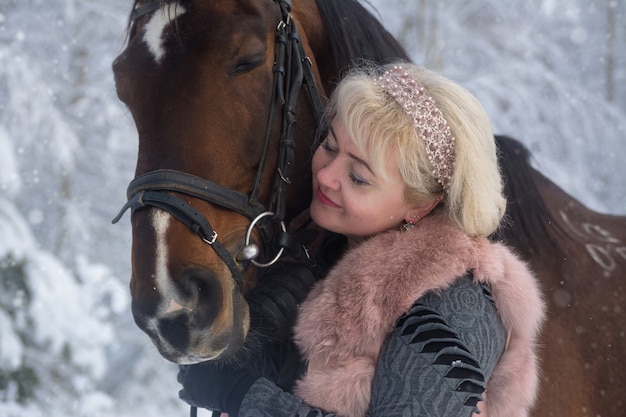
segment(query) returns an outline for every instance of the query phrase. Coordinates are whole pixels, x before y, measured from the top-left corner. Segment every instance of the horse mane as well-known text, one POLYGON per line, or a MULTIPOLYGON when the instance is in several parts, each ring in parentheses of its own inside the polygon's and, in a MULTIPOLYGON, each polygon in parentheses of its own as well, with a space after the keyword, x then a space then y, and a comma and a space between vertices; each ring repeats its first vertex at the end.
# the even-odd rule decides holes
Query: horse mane
POLYGON ((317 7, 331 43, 331 53, 338 69, 344 70, 354 65, 357 61, 362 60, 380 63, 385 63, 400 60, 409 60, 409 56, 403 47, 383 26, 378 19, 368 11, 356 0, 316 0, 317 7))
POLYGON ((498 157, 504 181, 504 191, 507 201, 507 206, 504 225, 497 231, 493 238, 504 241, 517 249, 518 253, 527 260, 539 258, 547 261, 567 258, 557 236, 567 234, 560 226, 548 207, 538 188, 534 171, 530 164, 530 151, 518 141, 507 136, 495 135, 498 152, 498 157))

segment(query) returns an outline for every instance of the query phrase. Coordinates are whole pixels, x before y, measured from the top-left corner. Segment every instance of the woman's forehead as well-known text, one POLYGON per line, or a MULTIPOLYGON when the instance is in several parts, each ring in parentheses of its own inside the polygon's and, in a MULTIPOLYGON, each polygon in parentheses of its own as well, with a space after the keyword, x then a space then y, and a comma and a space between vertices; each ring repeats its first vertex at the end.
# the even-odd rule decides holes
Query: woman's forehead
POLYGON ((339 140, 346 140, 350 141, 357 155, 366 162, 370 170, 377 176, 389 181, 400 177, 399 164, 399 153, 397 149, 389 144, 371 142, 378 140, 383 142, 386 138, 371 135, 368 126, 347 122, 342 118, 335 118, 332 125, 330 134, 343 136, 339 140), (334 130, 340 130, 336 133, 333 133, 334 130))

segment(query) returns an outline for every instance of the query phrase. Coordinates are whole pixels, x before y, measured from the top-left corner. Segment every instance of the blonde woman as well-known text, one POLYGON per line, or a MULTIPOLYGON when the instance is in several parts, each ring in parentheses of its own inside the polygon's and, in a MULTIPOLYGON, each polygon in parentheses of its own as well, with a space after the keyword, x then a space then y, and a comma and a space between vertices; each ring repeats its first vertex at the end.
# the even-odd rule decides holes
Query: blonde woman
POLYGON ((240 416, 463 416, 527 416, 534 402, 538 381, 538 367, 535 343, 544 314, 544 306, 534 277, 509 249, 487 239, 498 227, 506 210, 493 135, 484 109, 472 94, 443 76, 406 62, 379 67, 356 69, 338 84, 327 109, 327 133, 312 158, 313 196, 309 214, 319 227, 347 236, 348 250, 323 280, 316 284, 300 307, 293 337, 303 356, 304 370, 291 392, 286 392, 261 373, 247 369, 186 369, 181 378, 184 388, 181 397, 191 403, 240 416), (231 381, 216 388, 217 381, 231 381))

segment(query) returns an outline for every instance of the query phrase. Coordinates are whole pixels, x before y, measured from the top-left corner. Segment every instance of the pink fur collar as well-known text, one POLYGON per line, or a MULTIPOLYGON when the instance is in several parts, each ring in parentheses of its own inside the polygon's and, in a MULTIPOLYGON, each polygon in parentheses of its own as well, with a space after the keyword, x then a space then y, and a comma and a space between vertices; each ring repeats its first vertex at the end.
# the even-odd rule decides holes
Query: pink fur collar
POLYGON ((502 245, 489 243, 486 239, 472 239, 456 228, 446 224, 441 216, 432 214, 407 233, 389 232, 375 236, 347 253, 325 279, 317 284, 301 306, 295 330, 295 340, 309 364, 307 374, 297 383, 295 392, 309 404, 348 417, 364 417, 370 401, 371 384, 378 356, 385 338, 392 329, 397 319, 419 298, 427 292, 444 290, 468 270, 473 270, 476 281, 490 283, 497 308, 509 335, 508 347, 488 382, 486 404, 482 405, 482 416, 526 416, 534 401, 538 383, 535 340, 544 316, 544 306, 536 281, 523 263, 502 245))

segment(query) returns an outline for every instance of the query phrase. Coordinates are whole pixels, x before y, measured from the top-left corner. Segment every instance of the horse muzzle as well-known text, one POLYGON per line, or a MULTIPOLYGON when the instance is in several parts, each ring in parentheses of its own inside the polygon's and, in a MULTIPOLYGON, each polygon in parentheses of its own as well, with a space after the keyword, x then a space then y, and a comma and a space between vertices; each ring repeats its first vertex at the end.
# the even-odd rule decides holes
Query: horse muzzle
POLYGON ((191 364, 209 360, 224 359, 237 353, 243 344, 249 329, 249 313, 247 305, 238 285, 225 286, 217 280, 213 272, 205 269, 193 268, 184 272, 185 286, 175 291, 168 291, 166 296, 159 296, 151 302, 141 302, 141 297, 134 295, 132 308, 133 316, 138 327, 148 335, 163 357, 178 364, 191 364))

